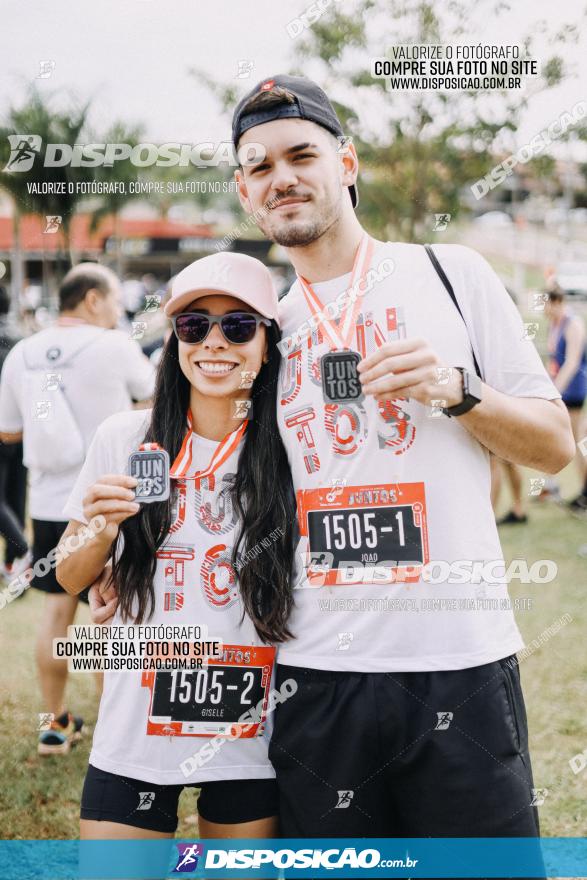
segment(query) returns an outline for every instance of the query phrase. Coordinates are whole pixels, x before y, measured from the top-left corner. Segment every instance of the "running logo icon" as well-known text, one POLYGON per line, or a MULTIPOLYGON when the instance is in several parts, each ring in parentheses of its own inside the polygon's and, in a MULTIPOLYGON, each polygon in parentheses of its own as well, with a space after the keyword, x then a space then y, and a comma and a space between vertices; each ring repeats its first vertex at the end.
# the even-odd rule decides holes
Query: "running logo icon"
POLYGON ((229 277, 231 274, 232 267, 228 260, 218 262, 211 268, 210 275, 210 280, 211 284, 225 285, 229 283, 229 277))
POLYGON ((234 418, 249 420, 252 414, 252 401, 248 399, 243 400, 234 400, 235 406, 234 418))
POLYGON ((145 303, 143 311, 146 312, 157 311, 160 305, 161 301, 161 296, 157 294, 148 294, 145 298, 145 303))
POLYGON ((62 373, 54 373, 48 372, 46 375, 45 383, 42 390, 45 391, 55 391, 59 389, 60 384, 62 380, 62 373))
POLYGON ((237 60, 238 70, 236 77, 240 79, 248 78, 254 66, 254 62, 247 59, 240 59, 242 60, 237 60))
POLYGON ((343 790, 337 792, 339 798, 335 808, 338 809, 347 808, 350 806, 352 798, 354 797, 354 791, 350 790, 343 790))
POLYGON ((444 231, 446 230, 451 219, 451 214, 447 213, 435 213, 435 222, 432 231, 444 231))
POLYGON ((40 152, 42 141, 40 135, 9 135, 8 138, 10 144, 11 152, 9 159, 3 171, 11 171, 26 172, 32 168, 35 158, 40 152))
POLYGON ((453 719, 453 712, 437 712, 438 721, 436 725, 435 730, 445 730, 449 728, 451 720, 453 719))
POLYGON ((39 722, 38 731, 46 731, 51 729, 51 724, 54 720, 54 713, 39 713, 39 722))
POLYGON ((62 221, 62 215, 45 215, 46 219, 46 225, 43 234, 51 234, 56 233, 59 229, 61 225, 62 221))
POLYGON ((251 388, 256 377, 257 373, 254 371, 241 371, 241 381, 239 385, 239 389, 244 388, 251 388))
POLYGON ((436 377, 435 380, 435 384, 441 385, 446 384, 450 381, 453 372, 451 367, 436 367, 435 370, 436 377))
POLYGON ((544 293, 538 293, 534 292, 529 294, 530 308, 533 311, 544 311, 546 303, 548 300, 548 294, 544 293))
POLYGON ((339 632, 338 635, 338 640, 337 651, 349 650, 355 635, 351 632, 339 632))
POLYGON ((536 337, 539 328, 539 324, 535 322, 528 323, 524 323, 524 330, 522 338, 524 340, 534 340, 536 337))
POLYGON ((430 399, 430 407, 428 411, 428 416, 431 418, 440 418, 443 414, 443 409, 447 403, 446 399, 430 399))
POLYGON ((544 487, 546 482, 545 478, 530 478, 530 488, 529 495, 534 496, 539 496, 544 487))
POLYGON ((173 869, 173 873, 193 872, 197 867, 199 858, 203 855, 204 849, 202 844, 186 843, 176 844, 178 851, 177 865, 173 869))
POLYGON ((39 73, 36 78, 40 79, 44 79, 49 78, 55 69, 57 63, 53 60, 43 60, 39 61, 40 69, 39 73))
POLYGON ((154 802, 155 796, 155 792, 150 791, 148 792, 139 792, 139 803, 136 810, 149 810, 154 802))

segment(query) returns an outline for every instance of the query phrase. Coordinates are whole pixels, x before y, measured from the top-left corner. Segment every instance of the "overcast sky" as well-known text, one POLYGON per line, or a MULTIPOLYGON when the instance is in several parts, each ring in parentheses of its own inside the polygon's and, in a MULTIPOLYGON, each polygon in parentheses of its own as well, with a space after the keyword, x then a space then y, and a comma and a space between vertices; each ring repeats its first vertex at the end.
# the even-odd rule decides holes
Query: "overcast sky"
MULTIPOLYGON (((81 99, 93 98, 92 122, 102 130, 116 118, 144 125, 146 138, 154 142, 220 140, 230 137, 228 119, 220 117, 215 99, 188 74, 191 66, 202 68, 215 79, 231 79, 244 90, 274 72, 289 72, 295 62, 295 44, 286 31, 287 22, 307 9, 309 0, 291 0, 286 5, 267 0, 214 0, 210 4, 189 0, 99 0, 49 0, 4 0, 2 7, 2 41, 0 91, 0 117, 13 99, 17 103, 38 73, 40 60, 52 59, 56 67, 50 79, 36 80, 42 90, 70 89, 81 99), (255 66, 249 79, 236 80, 238 60, 251 60, 255 66)), ((471 37, 471 42, 514 43, 526 32, 529 24, 543 18, 553 25, 566 21, 579 21, 587 0, 564 0, 564 4, 543 0, 513 0, 514 10, 499 18, 482 16, 471 37)), ((522 144, 574 103, 587 97, 587 55, 585 44, 572 49, 568 56, 577 66, 577 76, 551 92, 533 99, 517 137, 522 144)), ((357 5, 353 0, 342 0, 342 8, 349 11, 357 5)))

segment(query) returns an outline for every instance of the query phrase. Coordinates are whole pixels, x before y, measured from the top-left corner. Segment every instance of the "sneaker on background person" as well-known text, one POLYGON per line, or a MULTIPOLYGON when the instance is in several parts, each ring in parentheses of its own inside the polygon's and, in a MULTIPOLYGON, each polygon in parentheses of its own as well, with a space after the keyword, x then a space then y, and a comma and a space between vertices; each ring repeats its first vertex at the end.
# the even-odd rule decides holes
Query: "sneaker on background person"
POLYGON ((525 514, 517 514, 514 510, 510 510, 506 515, 497 520, 497 525, 500 526, 514 524, 526 524, 528 521, 528 516, 525 514))
MULTIPOLYGON (((31 567, 33 558, 31 549, 27 551, 23 556, 14 558, 11 562, 3 562, 0 568, 0 574, 6 581, 10 581, 22 575, 27 569, 31 567)), ((19 595, 24 595, 24 592, 19 595)))
POLYGON ((582 492, 573 499, 567 502, 567 506, 574 512, 587 512, 587 495, 583 492, 582 492))
POLYGON ((72 747, 82 739, 85 731, 83 719, 66 710, 58 717, 53 719, 50 723, 49 729, 40 733, 37 749, 38 754, 42 756, 61 755, 68 754, 72 747))
POLYGON ((516 465, 491 455, 490 459, 491 471, 491 501, 494 512, 498 505, 504 473, 508 481, 512 498, 510 509, 507 514, 497 520, 497 526, 528 523, 528 517, 526 511, 526 501, 523 494, 523 479, 521 469, 516 465))

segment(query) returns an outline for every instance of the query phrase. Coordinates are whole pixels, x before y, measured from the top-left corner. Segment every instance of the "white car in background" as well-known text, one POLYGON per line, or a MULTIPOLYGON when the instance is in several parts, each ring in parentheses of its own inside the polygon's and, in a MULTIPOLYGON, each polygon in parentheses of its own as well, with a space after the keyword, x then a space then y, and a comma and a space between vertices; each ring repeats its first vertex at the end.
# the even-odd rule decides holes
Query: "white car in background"
POLYGON ((493 210, 477 216, 473 221, 474 225, 492 228, 511 228, 513 224, 513 221, 510 215, 503 211, 493 210))
POLYGON ((556 281, 563 291, 570 297, 582 300, 587 300, 587 262, 583 261, 567 261, 559 264, 556 271, 556 281))

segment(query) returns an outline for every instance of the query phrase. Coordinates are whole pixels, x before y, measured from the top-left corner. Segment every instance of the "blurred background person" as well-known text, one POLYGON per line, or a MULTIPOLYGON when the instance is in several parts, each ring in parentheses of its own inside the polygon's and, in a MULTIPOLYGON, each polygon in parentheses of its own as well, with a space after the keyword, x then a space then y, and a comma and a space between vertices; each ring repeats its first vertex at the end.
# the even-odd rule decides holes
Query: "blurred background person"
POLYGON ((148 290, 145 284, 135 276, 128 273, 122 283, 122 302, 126 317, 129 322, 132 322, 137 312, 142 310, 148 290))
POLYGON ((152 314, 149 326, 150 336, 150 340, 142 345, 142 350, 149 359, 156 369, 159 364, 163 351, 164 347, 172 332, 172 327, 169 321, 165 316, 164 312, 164 308, 171 296, 171 288, 175 276, 172 276, 167 284, 158 285, 155 291, 151 296, 155 296, 158 303, 156 310, 152 314))
MULTIPOLYGON (((23 455, 22 442, 6 444, 0 440, 0 533, 6 541, 3 566, 1 572, 7 580, 17 577, 30 565, 31 558, 27 540, 24 533, 27 473, 22 461, 23 455)), ((21 338, 9 321, 10 300, 6 288, 0 284, 0 376, 7 354, 21 338)))
MULTIPOLYGON (((576 315, 567 303, 564 291, 556 283, 549 292, 545 312, 548 322, 548 367, 550 375, 568 410, 576 443, 583 437, 583 417, 582 412, 587 392, 587 363, 585 327, 582 317, 576 315)), ((581 492, 568 503, 570 508, 577 511, 587 511, 587 463, 579 449, 577 449, 576 462, 580 478, 581 492)), ((542 490, 560 497, 557 484, 550 479, 542 490)))
POLYGON ((36 331, 39 327, 36 318, 36 312, 40 305, 42 300, 42 285, 36 281, 32 281, 24 285, 20 298, 21 318, 26 335, 36 331))
MULTIPOLYGON (((59 288, 59 317, 53 325, 17 343, 7 355, 0 379, 0 438, 6 443, 24 442, 24 459, 29 468, 29 508, 33 530, 33 564, 45 558, 57 544, 68 523, 63 516, 63 507, 76 480, 91 440, 99 424, 111 414, 145 404, 151 398, 154 388, 154 368, 135 341, 125 332, 115 329, 121 313, 121 288, 117 277, 111 270, 94 263, 81 263, 68 272, 59 288)), ((67 661, 53 659, 53 639, 65 637, 76 613, 79 598, 68 595, 57 582, 52 566, 47 573, 32 580, 31 585, 46 593, 46 604, 36 643, 36 661, 43 703, 41 711, 53 714, 52 728, 39 734, 38 754, 67 754, 72 744, 81 738, 83 721, 67 709, 64 701, 67 676, 67 661)))
MULTIPOLYGON (((505 475, 510 490, 512 499, 510 509, 504 516, 497 520, 497 525, 524 524, 528 522, 528 518, 523 493, 523 485, 522 470, 518 465, 490 455, 491 475, 491 501, 494 512, 496 512, 503 484, 503 479, 505 475)), ((514 304, 518 307, 518 299, 512 287, 507 284, 506 289, 514 304)))
POLYGON ((491 499, 494 512, 496 511, 499 501, 504 475, 509 485, 512 499, 510 509, 507 514, 497 520, 497 525, 516 524, 524 524, 528 522, 526 507, 523 491, 522 469, 517 465, 491 455, 491 499))

